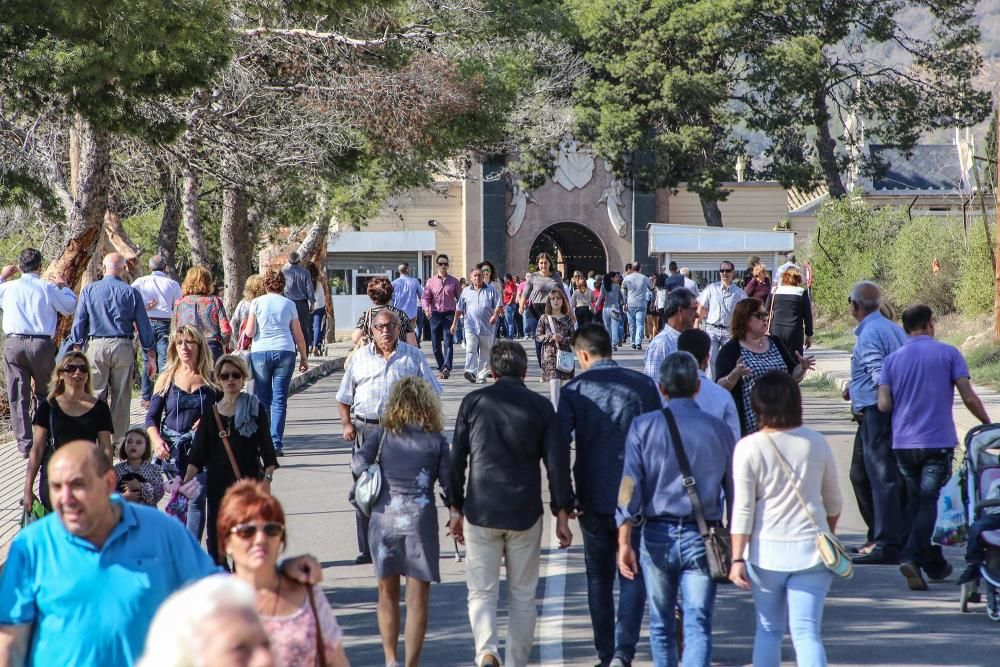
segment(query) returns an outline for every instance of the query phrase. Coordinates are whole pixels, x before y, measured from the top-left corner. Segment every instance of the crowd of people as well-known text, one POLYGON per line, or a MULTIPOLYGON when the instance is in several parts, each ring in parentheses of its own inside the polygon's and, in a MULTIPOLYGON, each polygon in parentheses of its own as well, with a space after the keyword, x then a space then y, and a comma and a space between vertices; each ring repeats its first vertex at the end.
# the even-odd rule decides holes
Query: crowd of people
MULTIPOLYGON (((655 665, 711 665, 715 595, 721 577, 711 575, 705 531, 729 527, 733 559, 721 576, 752 593, 756 614, 753 665, 777 667, 787 626, 800 665, 827 665, 821 634, 823 604, 835 574, 817 547, 816 534, 833 534, 843 507, 832 451, 822 435, 804 426, 800 383, 813 366, 811 305, 793 256, 778 271, 775 283, 754 257, 740 280, 731 261, 720 264, 718 281, 700 286, 672 262, 662 275, 646 276, 637 262, 620 274, 561 276, 544 252, 521 283, 484 260, 471 271, 466 286, 449 273, 449 257, 438 255, 436 275, 422 285, 403 265, 398 280, 373 279, 367 289, 374 306, 357 321, 353 350, 336 394, 343 439, 353 444, 351 471, 359 481, 377 474, 377 488, 354 489, 359 564, 371 564, 378 582, 377 618, 387 667, 420 665, 432 584, 441 580, 437 490, 449 512, 448 534, 465 548, 466 586, 475 665, 527 666, 534 642, 544 506, 542 468, 558 547, 571 547, 575 520, 582 536, 594 650, 600 667, 632 665, 648 607, 650 647, 655 665), (479 386, 463 397, 451 435, 446 433, 440 395, 451 371, 455 333, 464 329, 466 380, 479 386), (530 354, 517 342, 519 319, 550 398, 527 386, 530 354), (624 341, 643 356, 643 373, 623 367, 613 357, 624 341), (507 637, 498 637, 501 574, 506 576, 507 637), (419 347, 423 318, 429 325, 435 369, 419 347)), ((309 555, 278 561, 288 535, 284 512, 270 488, 282 454, 288 385, 296 359, 304 370, 322 289, 295 255, 285 269, 252 278, 231 321, 204 269, 191 269, 182 287, 167 276, 160 258, 150 260, 153 275, 128 286, 119 255, 104 257, 105 277, 75 296, 57 276, 40 279, 41 254, 29 248, 19 258, 20 279, 9 266, 0 273, 9 390, 19 448, 29 459, 23 503, 29 509, 37 497, 54 512, 18 533, 0 578, 0 662, 13 665, 90 664, 192 666, 228 652, 245 665, 346 665, 349 643, 320 587, 320 564, 309 555), (135 336, 146 356, 144 429, 130 428, 118 402, 130 398, 135 336), (52 342, 57 316, 76 313, 67 349, 60 355, 52 342)), ((847 298, 857 326, 850 387, 844 394, 859 422, 850 477, 869 534, 852 559, 855 564, 896 564, 911 590, 953 572, 931 540, 939 491, 949 477, 955 441, 953 390, 982 423, 990 422, 959 351, 936 340, 933 312, 921 304, 904 310, 901 328, 880 313, 881 291, 873 282, 859 282, 847 298)))

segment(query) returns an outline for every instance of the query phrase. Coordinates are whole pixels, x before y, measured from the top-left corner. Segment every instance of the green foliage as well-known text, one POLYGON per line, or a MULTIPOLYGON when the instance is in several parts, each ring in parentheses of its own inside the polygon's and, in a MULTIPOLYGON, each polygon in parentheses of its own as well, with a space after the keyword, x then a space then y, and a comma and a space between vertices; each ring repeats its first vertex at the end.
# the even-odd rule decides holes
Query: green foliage
POLYGON ((958 281, 963 252, 961 221, 951 218, 921 217, 904 224, 894 240, 889 256, 889 278, 887 290, 893 304, 898 310, 917 303, 928 305, 939 316, 955 310, 955 288, 958 281), (936 260, 939 271, 933 271, 936 260))
POLYGON ((228 24, 229 3, 222 0, 102 0, 87 2, 72 0, 6 0, 0 4, 0 95, 18 108, 32 114, 54 107, 67 114, 79 113, 95 126, 116 132, 151 135, 157 139, 167 139, 181 129, 178 121, 144 106, 145 101, 179 95, 205 83, 229 58, 232 38, 228 24))
POLYGON ((956 291, 956 305, 964 315, 974 315, 992 312, 994 305, 994 292, 993 285, 994 269, 991 263, 991 255, 984 228, 980 219, 976 219, 970 226, 968 237, 968 249, 962 254, 960 273, 956 291))
POLYGON ((48 185, 24 170, 16 170, 6 171, 0 170, 0 208, 18 208, 27 209, 35 203, 39 205, 43 214, 54 218, 63 215, 60 203, 52 193, 48 185))
POLYGON ((814 275, 813 284, 814 304, 828 316, 836 316, 844 312, 851 287, 859 280, 872 280, 882 285, 887 284, 890 278, 889 258, 895 236, 906 220, 902 211, 894 208, 870 209, 858 195, 828 202, 818 214, 818 225, 811 252, 814 275))

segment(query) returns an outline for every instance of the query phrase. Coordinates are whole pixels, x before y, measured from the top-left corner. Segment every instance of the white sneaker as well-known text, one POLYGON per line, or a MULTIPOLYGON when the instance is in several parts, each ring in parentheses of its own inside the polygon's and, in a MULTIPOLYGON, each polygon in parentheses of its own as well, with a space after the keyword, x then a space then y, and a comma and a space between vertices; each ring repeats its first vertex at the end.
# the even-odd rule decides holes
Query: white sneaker
POLYGON ((615 657, 608 663, 608 667, 627 667, 626 663, 619 657, 615 657))

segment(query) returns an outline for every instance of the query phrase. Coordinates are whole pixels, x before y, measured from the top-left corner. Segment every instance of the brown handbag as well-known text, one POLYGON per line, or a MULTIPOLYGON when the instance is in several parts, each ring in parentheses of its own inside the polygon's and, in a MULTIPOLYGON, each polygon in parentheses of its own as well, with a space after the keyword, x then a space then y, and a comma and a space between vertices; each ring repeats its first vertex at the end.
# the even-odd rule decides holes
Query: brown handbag
POLYGON ((316 605, 313 586, 307 584, 306 587, 309 602, 314 621, 316 637, 317 663, 318 667, 325 667, 327 664, 325 653, 325 647, 319 618, 316 605))
POLYGON ((227 432, 224 427, 216 405, 213 405, 212 408, 216 424, 219 430, 219 435, 223 444, 236 479, 239 482, 243 477, 239 469, 230 445, 227 432))

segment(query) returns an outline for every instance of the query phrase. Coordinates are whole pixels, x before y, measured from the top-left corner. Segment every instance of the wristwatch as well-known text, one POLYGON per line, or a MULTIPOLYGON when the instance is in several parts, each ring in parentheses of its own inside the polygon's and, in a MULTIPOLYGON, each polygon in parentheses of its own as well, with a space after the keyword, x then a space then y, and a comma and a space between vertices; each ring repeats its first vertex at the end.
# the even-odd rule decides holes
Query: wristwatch
POLYGON ((273 473, 269 472, 264 474, 264 478, 268 480, 269 481, 273 481, 273 473))

